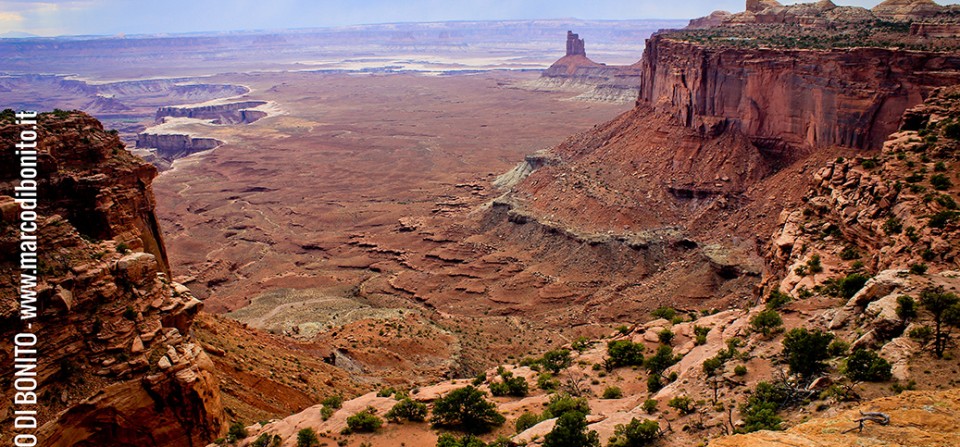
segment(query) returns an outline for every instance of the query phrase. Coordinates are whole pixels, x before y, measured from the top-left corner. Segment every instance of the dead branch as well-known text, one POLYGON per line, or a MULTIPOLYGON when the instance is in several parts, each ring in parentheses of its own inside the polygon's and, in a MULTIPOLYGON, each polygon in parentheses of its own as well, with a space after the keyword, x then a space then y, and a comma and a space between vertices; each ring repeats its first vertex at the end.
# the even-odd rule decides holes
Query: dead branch
POLYGON ((869 421, 884 426, 889 425, 890 421, 890 416, 881 412, 860 412, 861 417, 853 421, 858 423, 858 426, 845 431, 842 433, 848 433, 857 430, 862 433, 862 431, 865 425, 865 422, 869 421))

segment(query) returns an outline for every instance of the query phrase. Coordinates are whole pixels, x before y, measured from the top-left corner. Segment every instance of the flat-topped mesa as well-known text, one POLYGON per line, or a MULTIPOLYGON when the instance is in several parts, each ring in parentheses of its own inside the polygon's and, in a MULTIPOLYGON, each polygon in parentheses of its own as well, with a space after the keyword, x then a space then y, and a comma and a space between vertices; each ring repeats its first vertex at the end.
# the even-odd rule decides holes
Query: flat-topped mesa
POLYGON ((914 21, 932 18, 944 12, 947 9, 931 0, 887 0, 875 6, 872 10, 873 14, 878 17, 886 20, 899 21, 914 21))
POLYGON ((572 32, 568 30, 567 34, 566 51, 566 56, 586 56, 585 49, 585 43, 584 39, 580 39, 578 34, 572 32))

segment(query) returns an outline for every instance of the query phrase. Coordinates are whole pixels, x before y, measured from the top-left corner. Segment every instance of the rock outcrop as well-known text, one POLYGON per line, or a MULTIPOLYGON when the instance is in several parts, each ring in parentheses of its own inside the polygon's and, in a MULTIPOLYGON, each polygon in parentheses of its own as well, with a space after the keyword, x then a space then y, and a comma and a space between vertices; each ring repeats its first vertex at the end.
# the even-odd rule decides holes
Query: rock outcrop
POLYGON ((648 41, 641 65, 640 101, 660 112, 671 114, 686 126, 700 130, 705 136, 727 130, 737 130, 764 147, 793 146, 820 147, 835 145, 859 148, 876 148, 898 127, 902 111, 921 102, 933 88, 960 83, 960 58, 955 55, 874 48, 833 49, 823 50, 749 49, 703 45, 674 38, 669 32, 655 35, 648 41))
POLYGON ((222 144, 222 142, 213 138, 194 138, 189 135, 179 134, 164 134, 140 133, 137 137, 136 148, 149 148, 156 149, 156 155, 161 158, 170 161, 187 156, 194 153, 216 148, 222 144))
POLYGON ((932 18, 944 11, 944 7, 931 0, 886 0, 873 8, 872 11, 877 17, 889 20, 902 21, 912 21, 932 18))
POLYGON ((568 30, 565 56, 558 60, 542 73, 540 79, 534 83, 534 88, 550 90, 557 89, 573 90, 583 92, 577 99, 627 103, 635 100, 640 77, 639 67, 634 65, 624 66, 611 66, 593 61, 586 56, 584 41, 578 35, 568 30))
POLYGON ((210 120, 215 124, 249 124, 267 116, 267 112, 252 109, 267 104, 265 101, 243 101, 241 102, 201 106, 181 107, 162 107, 157 110, 155 119, 157 123, 162 123, 166 117, 182 117, 206 120, 210 120))
POLYGON ((786 210, 781 217, 783 225, 774 236, 770 257, 785 267, 786 276, 781 286, 785 291, 797 291, 804 286, 809 290, 819 283, 811 277, 802 278, 795 272, 815 254, 821 257, 823 265, 835 265, 842 270, 855 261, 878 272, 887 269, 906 269, 919 261, 932 272, 955 269, 960 252, 954 242, 959 236, 957 204, 958 183, 955 153, 960 143, 950 129, 950 123, 960 118, 960 106, 955 98, 960 97, 960 87, 938 89, 927 101, 904 112, 900 131, 889 136, 878 156, 832 160, 815 172, 804 209, 786 210))
MULTIPOLYGON (((37 376, 40 413, 39 446, 112 445, 165 446, 203 445, 221 434, 224 418, 218 383, 209 358, 191 336, 190 325, 203 304, 185 287, 170 280, 163 244, 154 214, 151 182, 157 170, 125 151, 117 136, 105 132, 98 121, 82 113, 42 114, 39 120, 38 141, 41 201, 37 210, 41 245, 37 285, 39 312, 30 329, 42 343, 37 376)), ((12 334, 28 330, 19 317, 16 275, 19 260, 16 231, 18 207, 10 196, 19 180, 12 151, 0 152, 0 206, 4 211, 0 220, 0 278, 0 318, 3 322, 0 377, 13 377, 12 334)), ((20 128, 5 117, 0 127, 0 141, 9 148, 18 140, 20 128)), ((12 426, 12 387, 5 387, 0 417, 5 426, 12 426)))

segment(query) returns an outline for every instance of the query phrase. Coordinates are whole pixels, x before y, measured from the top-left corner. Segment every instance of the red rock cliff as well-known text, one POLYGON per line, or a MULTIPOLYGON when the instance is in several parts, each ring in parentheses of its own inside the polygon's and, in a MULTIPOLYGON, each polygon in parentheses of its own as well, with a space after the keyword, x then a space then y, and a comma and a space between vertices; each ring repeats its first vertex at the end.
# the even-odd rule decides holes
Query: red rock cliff
POLYGON ((960 57, 953 55, 874 48, 814 50, 746 49, 702 45, 671 39, 670 34, 658 34, 648 40, 642 61, 642 75, 639 100, 674 116, 687 126, 712 134, 728 129, 738 130, 761 144, 817 147, 837 145, 859 148, 879 148, 886 136, 896 130, 904 110, 921 102, 933 88, 960 83, 960 57))
MULTIPOLYGON (((190 334, 191 321, 203 305, 183 286, 169 281, 164 249, 156 222, 150 185, 156 169, 125 151, 117 136, 105 132, 98 121, 82 113, 43 114, 38 127, 41 202, 38 211, 40 247, 37 292, 39 310, 30 330, 39 337, 39 446, 135 445, 140 446, 202 446, 221 433, 224 416, 212 363, 190 334)), ((27 329, 18 314, 19 253, 17 232, 19 207, 11 198, 17 179, 12 151, 0 151, 0 345, 0 381, 13 377, 12 336, 27 329)), ((11 148, 22 130, 5 115, 0 122, 0 145, 11 148)), ((12 387, 5 385, 0 420, 4 428, 12 426, 12 387)))

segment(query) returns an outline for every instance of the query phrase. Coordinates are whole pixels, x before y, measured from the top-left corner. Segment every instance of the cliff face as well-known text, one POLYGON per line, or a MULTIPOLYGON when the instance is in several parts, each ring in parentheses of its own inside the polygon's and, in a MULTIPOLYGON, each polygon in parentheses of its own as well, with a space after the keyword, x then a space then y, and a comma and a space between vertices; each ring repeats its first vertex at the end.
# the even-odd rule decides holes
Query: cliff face
POLYGON ((156 120, 159 124, 166 117, 183 117, 207 120, 211 120, 216 124, 248 124, 267 116, 266 112, 251 109, 266 104, 266 101, 243 101, 243 102, 191 107, 160 107, 156 114, 156 120))
MULTIPOLYGON (((153 197, 150 184, 157 170, 125 151, 117 136, 105 132, 99 122, 83 113, 42 115, 38 129, 41 201, 38 221, 40 242, 38 293, 39 313, 31 328, 42 345, 37 377, 40 412, 40 446, 124 445, 171 446, 203 445, 220 434, 225 419, 212 363, 192 337, 189 326, 202 305, 185 286, 170 282, 164 248, 153 210, 153 197)), ((18 316, 17 296, 18 234, 14 231, 20 207, 12 200, 18 162, 9 150, 0 153, 0 278, 0 315, 2 338, 0 377, 13 378, 12 335, 26 329, 18 316)), ((21 128, 5 118, 0 127, 0 141, 8 148, 16 142, 21 128)), ((4 403, 0 413, 4 426, 12 426, 12 387, 4 387, 4 403)))
POLYGON ((559 59, 541 74, 541 78, 533 85, 537 88, 550 90, 555 89, 583 90, 585 92, 577 98, 582 99, 626 103, 634 101, 636 97, 640 80, 639 65, 619 66, 615 65, 611 66, 593 61, 586 56, 584 40, 579 38, 579 35, 568 31, 565 56, 559 59))
POLYGON ((960 83, 960 56, 873 48, 807 50, 747 49, 712 47, 671 39, 668 33, 649 38, 641 65, 640 101, 677 118, 686 126, 698 129, 705 134, 715 134, 727 129, 740 131, 762 146, 778 147, 783 145, 817 147, 836 145, 859 148, 877 148, 891 132, 897 129, 902 111, 921 102, 933 88, 960 83))
POLYGON ((160 134, 140 133, 137 137, 136 148, 155 148, 157 156, 163 159, 171 161, 198 152, 215 148, 223 143, 218 140, 211 138, 192 138, 191 136, 182 134, 160 134))

